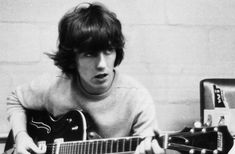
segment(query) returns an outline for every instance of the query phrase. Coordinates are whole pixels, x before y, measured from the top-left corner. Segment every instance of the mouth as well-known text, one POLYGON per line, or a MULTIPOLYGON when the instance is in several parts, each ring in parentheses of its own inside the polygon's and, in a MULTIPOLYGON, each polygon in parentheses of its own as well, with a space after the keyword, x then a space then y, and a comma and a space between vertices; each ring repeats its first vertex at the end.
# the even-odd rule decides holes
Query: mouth
POLYGON ((106 73, 101 73, 103 74, 99 74, 94 77, 97 79, 103 79, 109 75, 106 73))

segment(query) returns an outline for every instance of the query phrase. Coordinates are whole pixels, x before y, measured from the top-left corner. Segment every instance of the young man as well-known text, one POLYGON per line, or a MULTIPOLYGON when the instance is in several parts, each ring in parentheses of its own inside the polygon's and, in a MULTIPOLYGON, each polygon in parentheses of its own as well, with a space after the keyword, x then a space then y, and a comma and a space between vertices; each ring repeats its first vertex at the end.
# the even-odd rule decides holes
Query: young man
POLYGON ((31 150, 37 153, 43 153, 45 150, 38 148, 28 134, 26 128, 26 115, 25 111, 28 109, 39 110, 45 110, 54 117, 60 117, 72 110, 78 110, 88 114, 94 123, 96 133, 105 138, 111 138, 127 136, 134 136, 138 135, 146 137, 136 149, 136 153, 162 153, 163 151, 159 146, 156 140, 152 138, 158 130, 156 123, 155 107, 152 99, 146 89, 133 79, 127 76, 121 74, 115 69, 122 61, 124 54, 123 50, 124 44, 124 38, 122 33, 121 24, 114 13, 105 8, 103 5, 96 3, 82 3, 64 15, 59 24, 59 38, 58 51, 54 54, 48 54, 50 58, 54 60, 56 66, 60 68, 61 72, 57 74, 50 74, 41 76, 30 83, 18 87, 7 99, 7 109, 16 144, 16 153, 28 154, 31 150))

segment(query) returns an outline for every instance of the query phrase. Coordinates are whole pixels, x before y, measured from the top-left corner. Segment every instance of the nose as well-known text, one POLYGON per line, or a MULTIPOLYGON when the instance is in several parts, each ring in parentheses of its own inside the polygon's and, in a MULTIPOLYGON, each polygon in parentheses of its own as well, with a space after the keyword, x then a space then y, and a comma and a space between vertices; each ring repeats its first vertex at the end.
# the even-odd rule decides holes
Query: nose
POLYGON ((97 58, 97 68, 100 69, 104 69, 106 66, 106 60, 105 56, 103 52, 100 52, 97 58))

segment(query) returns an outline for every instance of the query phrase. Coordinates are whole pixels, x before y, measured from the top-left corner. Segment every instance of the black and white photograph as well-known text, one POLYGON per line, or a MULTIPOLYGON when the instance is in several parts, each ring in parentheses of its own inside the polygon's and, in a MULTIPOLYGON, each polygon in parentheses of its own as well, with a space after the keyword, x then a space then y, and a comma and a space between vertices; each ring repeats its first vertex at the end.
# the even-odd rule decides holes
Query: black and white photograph
POLYGON ((0 0, 0 150, 1 154, 113 154, 117 153, 134 154, 235 154, 235 0, 68 0, 0 0))

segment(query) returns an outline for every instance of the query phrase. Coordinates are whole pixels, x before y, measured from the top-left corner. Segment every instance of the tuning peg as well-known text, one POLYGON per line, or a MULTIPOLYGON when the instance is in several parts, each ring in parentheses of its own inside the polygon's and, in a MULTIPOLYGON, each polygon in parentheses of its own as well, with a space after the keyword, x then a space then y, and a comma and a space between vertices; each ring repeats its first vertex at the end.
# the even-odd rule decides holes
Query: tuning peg
POLYGON ((218 127, 214 127, 214 131, 217 132, 218 131, 218 127))
POLYGON ((190 130, 191 133, 194 133, 195 131, 194 127, 193 129, 192 127, 190 130))
POLYGON ((202 131, 204 133, 206 133, 206 128, 203 128, 202 131))
POLYGON ((201 154, 206 154, 206 150, 204 149, 202 149, 201 152, 201 154))
POLYGON ((213 153, 214 154, 218 154, 218 150, 214 150, 213 153))
POLYGON ((195 152, 195 150, 194 149, 190 149, 189 154, 194 154, 195 152))

